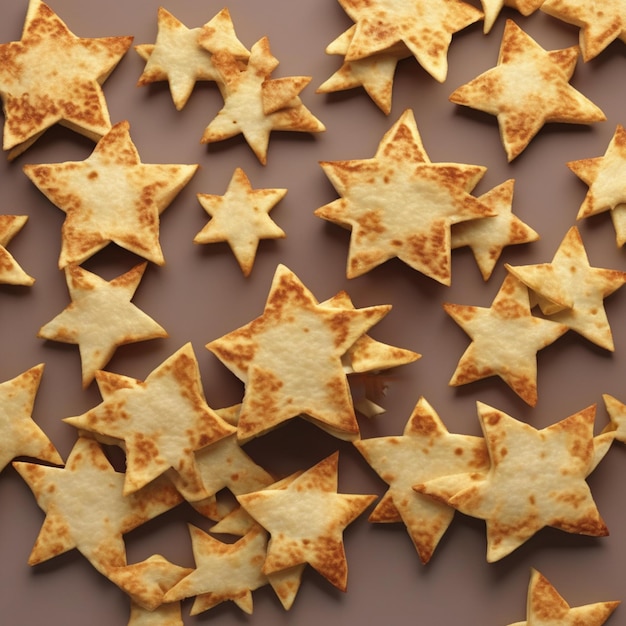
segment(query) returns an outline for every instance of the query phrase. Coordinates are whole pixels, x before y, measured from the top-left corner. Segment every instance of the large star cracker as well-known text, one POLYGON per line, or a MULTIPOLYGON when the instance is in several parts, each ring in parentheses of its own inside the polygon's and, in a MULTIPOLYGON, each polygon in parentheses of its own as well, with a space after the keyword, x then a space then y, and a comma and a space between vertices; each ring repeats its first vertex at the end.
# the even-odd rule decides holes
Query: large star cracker
POLYGON ((96 140, 109 131, 111 125, 105 99, 101 86, 132 44, 132 37, 81 38, 74 35, 52 9, 40 0, 30 0, 21 39, 10 43, 0 44, 0 89, 5 115, 3 146, 12 158, 30 146, 47 129, 58 123, 96 140))
POLYGON ((488 472, 478 478, 472 473, 458 476, 456 481, 459 488, 452 496, 445 476, 441 479, 443 488, 438 485, 438 478, 415 486, 418 491, 439 499, 467 515, 485 520, 487 533, 487 561, 493 562, 503 558, 515 550, 543 528, 549 526, 571 533, 593 536, 607 536, 608 530, 598 511, 586 479, 596 462, 593 432, 596 406, 591 406, 541 430, 535 428, 483 403, 478 403, 478 414, 488 450, 491 464, 488 472))
POLYGON ((501 44, 497 65, 456 89, 449 97, 451 102, 482 111, 497 117, 501 138, 509 162, 521 154, 544 125, 551 122, 587 124, 606 120, 606 116, 598 107, 568 83, 574 71, 580 51, 577 46, 551 51, 545 50, 512 20, 507 20, 501 44))
POLYGON ((13 238, 24 226, 28 220, 28 216, 24 215, 0 215, 0 284, 4 284, 30 286, 35 282, 34 278, 26 273, 13 257, 5 248, 13 238))
POLYGON ((412 110, 408 109, 384 135, 374 157, 361 160, 322 162, 321 166, 335 188, 342 197, 314 211, 317 216, 350 229, 351 233, 346 273, 349 278, 360 276, 390 259, 397 258, 416 270, 443 284, 449 285, 451 280, 451 225, 465 221, 494 215, 493 208, 469 193, 485 173, 485 167, 451 163, 431 163, 423 147, 412 110))

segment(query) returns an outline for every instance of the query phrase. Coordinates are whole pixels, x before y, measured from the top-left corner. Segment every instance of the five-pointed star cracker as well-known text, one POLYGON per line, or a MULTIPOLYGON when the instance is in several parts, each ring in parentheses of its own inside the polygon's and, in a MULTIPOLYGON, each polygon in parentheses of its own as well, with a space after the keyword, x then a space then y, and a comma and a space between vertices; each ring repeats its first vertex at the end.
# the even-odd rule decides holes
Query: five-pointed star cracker
POLYGON ((83 387, 87 387, 92 381, 97 370, 103 369, 120 345, 168 336, 165 330, 131 301, 144 273, 147 262, 136 266, 124 274, 110 281, 105 280, 77 265, 70 265, 64 269, 71 302, 62 312, 39 329, 38 337, 50 340, 79 345, 83 387))
POLYGON ((351 523, 376 499, 376 495, 344 494, 337 493, 338 453, 334 453, 300 475, 283 488, 263 490, 238 496, 238 501, 255 520, 269 532, 271 537, 267 549, 267 554, 262 573, 270 574, 307 562, 332 584, 342 591, 346 591, 348 571, 343 539, 343 530, 351 523))
POLYGON ((335 188, 342 197, 315 210, 316 216, 350 229, 351 233, 346 273, 349 278, 359 276, 390 259, 397 257, 414 269, 446 285, 451 282, 451 224, 494 215, 494 210, 484 202, 469 193, 485 173, 486 167, 451 163, 431 163, 424 150, 412 110, 408 109, 384 135, 373 158, 361 160, 322 162, 321 167, 335 188))
POLYGON ((270 75, 279 62, 271 53, 268 37, 263 37, 252 46, 247 65, 242 68, 240 60, 226 50, 216 51, 213 55, 213 62, 221 74, 220 87, 225 105, 205 129, 201 139, 201 143, 210 143, 224 140, 242 134, 261 163, 266 164, 271 131, 289 131, 315 133, 324 131, 326 127, 307 109, 298 95, 312 79, 308 76, 300 76, 271 79, 270 75))
POLYGON ((545 0, 541 7, 542 11, 562 21, 580 28, 579 42, 584 61, 589 61, 597 56, 613 42, 619 39, 626 44, 626 3, 622 0, 545 0))
POLYGON ((527 16, 540 8, 545 0, 481 0, 481 4, 484 12, 484 22, 483 27, 484 33, 489 33, 504 6, 511 7, 519 11, 522 15, 527 16))
POLYGON ((124 121, 117 124, 99 141, 90 156, 85 161, 50 164, 32 164, 24 166, 24 172, 46 197, 66 214, 62 229, 62 247, 58 263, 61 269, 70 264, 80 264, 112 242, 158 265, 165 264, 159 240, 160 213, 168 206, 196 172, 198 165, 143 164, 130 136, 129 123, 124 121))
POLYGON ((5 116, 3 146, 12 158, 26 149, 49 128, 58 123, 96 140, 106 133, 111 126, 105 98, 101 86, 132 44, 132 37, 80 38, 73 34, 52 9, 40 0, 30 0, 21 39, 10 43, 0 44, 0 90, 5 116))
POLYGON ((207 404, 201 382, 199 368, 192 346, 189 342, 164 361, 142 381, 130 381, 107 393, 100 404, 80 416, 65 418, 66 422, 87 432, 123 440, 127 458, 127 463, 124 493, 131 494, 170 469, 177 475, 176 485, 188 501, 198 500, 208 496, 201 480, 194 453, 236 431, 219 416, 207 404))
POLYGON ((342 358, 349 348, 390 310, 390 306, 378 306, 349 310, 321 305, 293 272, 280 264, 274 276, 263 314, 251 322, 207 344, 207 348, 246 385, 237 430, 241 442, 259 436, 290 419, 302 415, 336 436, 345 439, 359 438, 359 430, 342 358))
POLYGON ((29 558, 29 564, 34 565, 76 548, 83 554, 98 571, 107 576, 111 569, 126 565, 126 553, 123 535, 179 504, 183 498, 167 480, 157 480, 136 493, 128 495, 123 494, 124 474, 115 471, 97 441, 79 436, 63 468, 48 467, 37 463, 13 462, 14 466, 33 492, 39 507, 47 514, 29 558))
POLYGON ((532 242, 539 239, 539 234, 512 213, 512 205, 514 180, 510 179, 481 196, 480 200, 493 207, 497 214, 485 219, 471 220, 454 225, 452 229, 451 249, 467 246, 471 248, 484 280, 489 279, 501 254, 504 247, 532 242))
POLYGON ((16 234, 21 230, 28 220, 28 216, 24 215, 0 215, 0 284, 5 284, 31 286, 36 280, 25 272, 10 253, 6 249, 6 247, 16 234))
POLYGON ((533 265, 517 266, 506 265, 507 269, 540 297, 539 303, 544 313, 549 314, 550 320, 563 324, 602 348, 610 351, 614 351, 614 343, 603 300, 626 283, 626 272, 610 269, 592 267, 589 262, 579 230, 574 225, 567 233, 550 263, 533 265))
POLYGON ((461 0, 442 0, 435 2, 428 0, 373 0, 367 3, 360 0, 339 0, 339 4, 356 24, 356 31, 345 56, 347 61, 359 60, 385 50, 398 43, 403 42, 427 73, 441 83, 446 79, 448 67, 447 55, 453 34, 480 20, 484 16, 480 10, 461 0))
POLYGON ((419 492, 441 500, 463 513, 486 521, 487 539, 487 561, 493 562, 503 558, 523 544, 541 529, 549 526, 571 533, 593 536, 607 536, 608 530, 599 513, 586 480, 596 460, 593 432, 596 406, 591 406, 541 430, 513 418, 502 411, 478 402, 478 414, 489 453, 490 469, 478 478, 473 473, 457 476, 456 485, 464 484, 452 495, 445 477, 414 486, 419 492), (443 488, 439 487, 438 480, 442 480, 443 488))
POLYGON ((515 159, 527 146, 544 125, 551 122, 587 124, 606 120, 606 116, 598 107, 568 83, 574 71, 581 50, 576 46, 547 52, 512 20, 507 20, 501 44, 497 65, 455 90, 449 97, 451 102, 482 111, 497 117, 501 139, 509 162, 515 159))
MULTIPOLYGON (((368 463, 389 486, 386 496, 391 499, 393 506, 406 526, 422 562, 427 563, 453 518, 454 509, 413 490, 413 486, 444 475, 468 472, 486 472, 489 466, 487 451, 483 438, 450 433, 430 404, 422 396, 416 405, 401 436, 389 436, 363 439, 354 443, 368 463)), ((373 520, 380 519, 375 510, 373 520)))
POLYGON ((158 7, 158 31, 155 43, 138 45, 134 48, 146 63, 144 70, 138 80, 138 86, 168 80, 171 95, 177 111, 185 107, 197 81, 219 81, 221 76, 213 64, 211 47, 228 50, 233 55, 244 60, 248 58, 249 52, 236 37, 233 24, 228 9, 224 9, 202 27, 188 28, 164 7, 158 7))
POLYGON ((41 380, 44 368, 44 364, 39 364, 10 380, 0 383, 0 472, 14 459, 23 456, 35 458, 59 465, 64 462, 47 436, 33 420, 32 415, 35 399, 41 380))
POLYGON ((205 244, 220 242, 227 242, 236 258, 244 275, 250 276, 260 240, 284 238, 286 233, 269 217, 269 212, 287 193, 287 189, 253 189, 248 177, 241 168, 237 168, 233 174, 225 194, 221 196, 210 194, 197 194, 198 199, 201 205, 211 218, 205 226, 194 238, 194 243, 205 244))
POLYGON ((508 273, 490 307, 444 303, 444 309, 461 328, 468 334, 472 341, 460 359, 449 384, 455 386, 498 375, 520 398, 533 407, 537 401, 537 352, 552 343, 568 330, 567 325, 531 315, 528 288, 513 275, 508 273))
POLYGON ((527 597, 527 615, 525 621, 513 623, 509 626, 550 626, 554 625, 563 626, 602 626, 621 602, 617 601, 606 601, 574 607, 570 606, 543 574, 532 568, 527 597))

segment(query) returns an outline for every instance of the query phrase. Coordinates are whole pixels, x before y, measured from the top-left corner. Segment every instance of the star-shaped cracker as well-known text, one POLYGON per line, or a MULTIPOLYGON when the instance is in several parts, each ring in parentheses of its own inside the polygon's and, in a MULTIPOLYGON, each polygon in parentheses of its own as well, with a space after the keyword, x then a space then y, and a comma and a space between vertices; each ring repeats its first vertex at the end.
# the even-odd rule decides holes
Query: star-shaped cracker
POLYGON ((252 46, 247 64, 243 68, 239 59, 227 51, 221 49, 213 54, 213 62, 221 74, 220 88, 224 99, 224 106, 205 129, 201 139, 201 143, 210 143, 224 140, 242 134, 261 163, 266 164, 271 131, 290 131, 314 133, 324 131, 326 127, 307 109, 298 95, 312 79, 308 76, 299 76, 271 79, 270 75, 278 65, 278 61, 271 53, 268 37, 264 37, 252 46))
POLYGON ((198 165, 143 164, 130 136, 129 123, 124 121, 115 125, 97 144, 91 155, 85 161, 24 165, 24 172, 48 199, 66 214, 62 230, 62 247, 58 263, 61 269, 70 264, 80 264, 112 242, 158 265, 165 264, 159 240, 160 214, 168 206, 196 172, 198 165))
POLYGON ((158 7, 158 30, 155 43, 135 46, 137 52, 147 64, 138 80, 139 86, 167 80, 172 98, 177 110, 182 110, 190 97, 197 81, 219 81, 220 76, 212 61, 212 50, 223 49, 244 60, 248 58, 249 52, 237 38, 229 11, 225 8, 202 27, 188 28, 164 7, 158 7))
POLYGON ((584 61, 589 61, 597 56, 611 44, 618 39, 626 44, 626 9, 623 0, 546 0, 541 7, 542 11, 562 21, 580 28, 579 42, 584 61))
POLYGON ((126 554, 123 535, 179 504, 183 498, 167 480, 158 480, 133 494, 124 495, 124 474, 115 471, 97 441, 79 436, 63 468, 48 467, 40 464, 24 462, 13 462, 14 466, 33 492, 39 507, 47 514, 29 558, 29 564, 34 565, 76 548, 85 556, 96 569, 106 576, 112 568, 126 566, 126 554))
POLYGON ((602 111, 569 83, 575 68, 580 52, 577 46, 551 51, 545 50, 512 20, 507 20, 501 44, 497 65, 455 90, 450 96, 451 102, 482 111, 497 117, 501 139, 509 162, 515 159, 528 145, 545 124, 552 122, 586 124, 603 121, 607 118, 602 111))
MULTIPOLYGON (((413 490, 413 485, 446 475, 467 472, 485 472, 489 466, 487 451, 483 438, 465 435, 450 434, 440 418, 429 403, 422 396, 415 407, 401 435, 358 440, 355 445, 367 462, 389 486, 386 496, 391 499, 394 507, 405 524, 422 562, 427 563, 453 518, 454 509, 413 490)), ((380 519, 375 509, 373 519, 380 519)))
POLYGON ((22 229, 28 220, 28 216, 24 215, 0 215, 0 284, 31 286, 36 280, 25 272, 10 253, 6 249, 6 247, 17 233, 22 229))
POLYGON ((526 620, 509 625, 512 626, 550 626, 558 624, 560 626, 602 626, 620 603, 619 601, 604 601, 575 607, 571 607, 548 580, 537 570, 532 568, 527 597, 527 613, 526 620))
POLYGON ((524 16, 528 16, 541 7, 545 0, 481 0, 481 4, 484 12, 484 26, 483 24, 484 33, 489 33, 502 9, 506 6, 514 8, 524 16))
POLYGON ((551 344, 568 330, 568 326, 532 315, 528 288, 513 275, 509 274, 505 278, 490 307, 444 303, 444 309, 461 328, 468 334, 472 341, 460 359, 449 384, 457 386, 493 376, 498 376, 521 398, 529 405, 535 406, 537 401, 537 352, 551 344))
POLYGON ((338 437, 345 439, 359 438, 359 430, 342 358, 349 348, 391 309, 388 305, 349 310, 321 305, 293 272, 280 264, 274 276, 263 314, 248 324, 209 343, 205 346, 246 384, 237 431, 241 443, 258 436, 293 418, 302 415, 338 437))
POLYGON ((626 272, 610 269, 592 267, 589 262, 579 230, 574 225, 567 233, 550 263, 521 266, 513 266, 506 264, 507 269, 539 296, 543 312, 549 315, 551 320, 565 325, 598 346, 610 351, 615 350, 612 335, 603 300, 626 283, 626 272), (553 307, 550 303, 557 303, 553 307))
POLYGON ((361 59, 383 51, 400 42, 405 44, 423 68, 439 82, 443 82, 447 75, 448 66, 447 55, 452 37, 455 33, 480 20, 483 16, 482 12, 469 4, 460 0, 442 0, 435 3, 430 0, 396 0, 392 2, 385 0, 373 0, 366 2, 359 0, 339 0, 339 4, 356 24, 356 30, 346 54, 346 60, 351 61, 361 59))
POLYGON ((321 166, 335 188, 342 197, 315 210, 316 216, 351 229, 351 234, 346 273, 349 278, 359 276, 390 259, 397 257, 412 268, 448 286, 451 280, 451 225, 464 221, 494 215, 493 208, 469 193, 485 173, 486 168, 481 166, 449 163, 431 163, 425 152, 412 110, 408 109, 384 135, 373 159, 322 162, 321 166))
POLYGON ((603 431, 603 433, 612 433, 614 438, 622 443, 626 443, 626 404, 625 404, 610 394, 603 394, 604 403, 609 416, 610 422, 603 431))
POLYGON ((262 573, 270 574, 307 562, 332 584, 342 591, 346 590, 348 570, 343 541, 343 531, 351 523, 376 499, 375 495, 345 494, 337 493, 338 453, 334 453, 308 470, 281 489, 267 489, 239 496, 238 501, 255 520, 269 532, 271 537, 267 550, 267 554, 262 573))
POLYGON ((233 433, 235 429, 218 416, 207 404, 202 387, 198 364, 192 347, 189 342, 164 361, 142 381, 130 381, 107 394, 99 405, 80 416, 65 418, 65 422, 88 432, 123 440, 127 458, 124 494, 131 494, 170 469, 178 476, 177 485, 187 500, 196 500, 207 497, 195 459, 195 452, 233 433))
POLYGON ((593 536, 607 536, 608 530, 599 513, 586 480, 595 461, 595 450, 593 432, 596 406, 591 406, 541 430, 513 418, 502 411, 478 402, 478 414, 490 457, 490 469, 478 477, 471 473, 456 477, 457 484, 465 483, 453 496, 444 476, 442 489, 438 484, 438 478, 415 487, 418 491, 439 499, 463 513, 486 521, 487 539, 487 561, 493 562, 503 558, 519 547, 544 527, 552 527, 571 533, 593 536))
POLYGON ((269 212, 287 193, 287 189, 253 189, 248 177, 241 168, 237 168, 233 174, 227 189, 225 195, 201 194, 196 195, 201 205, 211 218, 205 226, 194 238, 194 243, 205 244, 220 242, 227 242, 236 258, 244 275, 250 276, 260 240, 284 238, 286 233, 269 217, 269 212))
POLYGON ((61 465, 63 461, 58 452, 47 436, 32 418, 32 412, 44 369, 44 364, 39 364, 10 380, 0 383, 0 471, 6 467, 14 458, 26 456, 61 465))
POLYGON ((47 129, 58 123, 96 140, 107 132, 111 126, 108 110, 101 86, 132 44, 132 37, 81 38, 74 35, 52 9, 40 0, 30 0, 20 41, 0 44, 0 90, 5 116, 3 146, 12 158, 30 146, 47 129))
POLYGON ((112 357, 118 346, 160 337, 167 337, 168 333, 157 323, 135 305, 131 301, 144 273, 147 262, 136 266, 124 274, 110 281, 104 279, 76 265, 70 265, 65 268, 65 275, 71 302, 64 310, 39 329, 38 336, 45 339, 78 345, 80 351, 83 387, 87 387, 92 381, 97 370, 103 369, 112 357))
POLYGON ((470 220, 453 226, 451 244, 452 249, 467 246, 471 248, 484 280, 489 279, 500 257, 504 247, 532 242, 539 239, 539 234, 515 215, 512 211, 514 180, 510 179, 481 196, 480 200, 491 206, 496 214, 486 219, 470 220))
POLYGON ((140 605, 131 601, 129 620, 126 626, 184 626, 180 602, 163 604, 153 610, 146 609, 140 605))

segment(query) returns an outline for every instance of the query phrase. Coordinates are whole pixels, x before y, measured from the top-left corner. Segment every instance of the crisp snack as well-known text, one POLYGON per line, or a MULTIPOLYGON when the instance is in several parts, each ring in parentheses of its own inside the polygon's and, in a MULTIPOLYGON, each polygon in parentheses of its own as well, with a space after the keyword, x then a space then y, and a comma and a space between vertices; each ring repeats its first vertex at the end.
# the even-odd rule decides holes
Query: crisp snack
POLYGON ((17 233, 21 230, 28 220, 28 216, 24 215, 0 215, 0 284, 31 286, 36 280, 26 273, 12 256, 6 249, 6 247, 17 233))
POLYGON ((485 34, 490 32, 497 18, 504 6, 513 8, 520 12, 523 16, 528 16, 541 7, 545 0, 481 0, 481 4, 484 12, 484 21, 483 30, 485 34))
POLYGON ((580 53, 578 46, 548 52, 511 20, 507 20, 501 44, 497 65, 455 90, 450 96, 451 102, 482 111, 497 117, 501 139, 509 162, 515 159, 528 145, 544 124, 552 122, 586 124, 605 120, 606 116, 598 107, 569 84, 580 53))
POLYGON ((532 242, 539 239, 539 234, 512 213, 512 205, 514 185, 514 180, 510 179, 501 184, 482 195, 479 199, 492 207, 496 214, 486 219, 471 220, 453 225, 451 233, 451 248, 454 249, 465 246, 469 246, 473 253, 484 281, 489 279, 500 257, 504 247, 532 242))
POLYGON ((430 0, 395 0, 391 2, 384 0, 375 0, 368 2, 357 0, 339 0, 339 4, 356 24, 356 30, 345 57, 347 61, 359 60, 383 51, 400 42, 404 43, 422 67, 439 82, 445 82, 448 68, 447 55, 453 34, 480 20, 484 16, 480 10, 461 0, 445 0, 434 3, 430 0))
POLYGON ((539 302, 543 312, 549 316, 551 320, 565 325, 598 346, 610 351, 614 351, 614 343, 603 300, 626 283, 626 273, 618 270, 599 268, 590 266, 579 230, 574 225, 568 232, 560 244, 551 263, 521 266, 513 266, 506 264, 507 269, 540 297, 539 302), (550 306, 555 301, 560 307, 550 306))
POLYGON ((343 542, 343 530, 351 523, 376 499, 376 495, 338 494, 337 487, 338 453, 334 453, 290 482, 286 487, 278 489, 266 489, 237 497, 238 501, 255 520, 269 532, 271 536, 263 569, 263 574, 270 574, 305 563, 309 564, 333 585, 342 591, 346 591, 348 571, 343 542))
POLYGON ((31 368, 13 379, 0 383, 0 472, 14 459, 22 456, 35 458, 59 465, 63 464, 63 460, 56 449, 47 436, 32 418, 32 413, 44 368, 42 363, 31 368))
POLYGON ((76 442, 63 468, 48 467, 40 464, 14 461, 13 465, 32 490, 40 508, 47 514, 28 561, 30 565, 35 565, 75 548, 79 550, 99 572, 108 577, 111 569, 126 566, 126 553, 123 535, 179 504, 182 500, 181 496, 167 480, 157 480, 134 494, 124 495, 124 474, 114 471, 98 442, 81 436, 76 442))
POLYGON ((422 562, 428 563, 441 538, 453 519, 454 509, 415 491, 412 486, 444 475, 468 472, 486 472, 489 467, 489 459, 483 438, 468 435, 450 434, 440 418, 429 403, 422 396, 416 405, 401 436, 389 436, 358 440, 354 444, 367 462, 389 486, 384 499, 376 508, 370 517, 370 521, 396 521, 395 516, 396 511, 405 525, 422 562), (377 511, 379 505, 385 513, 377 511), (389 498, 394 508, 389 507, 389 498))
POLYGON ((153 610, 149 610, 131 601, 129 620, 126 626, 184 626, 182 616, 180 603, 170 603, 162 605, 153 610))
POLYGON ((80 264, 112 242, 158 265, 164 265, 164 260, 159 241, 159 216, 195 174, 198 165, 143 164, 130 136, 128 121, 117 124, 99 141, 91 155, 84 161, 47 164, 25 165, 24 172, 46 197, 66 214, 62 231, 62 246, 59 262, 60 270, 70 264, 80 264))
POLYGON ((239 59, 225 49, 214 52, 213 61, 221 76, 220 87, 224 101, 224 106, 213 120, 205 129, 201 139, 202 144, 221 141, 242 134, 261 163, 266 165, 269 140, 272 131, 321 132, 325 130, 324 126, 302 103, 299 94, 312 79, 308 76, 300 76, 271 79, 270 75, 278 65, 278 61, 271 53, 268 38, 264 37, 252 46, 247 65, 243 68, 239 59))
POLYGON ((281 265, 276 270, 263 314, 248 324, 209 343, 205 346, 246 385, 237 430, 240 443, 259 436, 288 420, 302 415, 336 436, 348 440, 358 438, 359 430, 342 358, 349 348, 390 310, 389 305, 350 310, 320 305, 311 293, 289 269, 281 265))
POLYGON ((607 48, 610 44, 619 39, 626 44, 626 12, 624 8, 623 0, 545 0, 540 7, 542 11, 562 21, 580 28, 579 39, 582 55, 585 62, 589 61, 597 56, 607 48))
POLYGON ((452 318, 471 338, 472 342, 461 357, 449 384, 453 386, 462 385, 492 376, 498 376, 521 398, 529 405, 535 406, 537 402, 537 352, 551 344, 568 330, 567 325, 532 316, 527 286, 510 273, 504 280, 490 308, 444 303, 444 309, 452 318))
POLYGON ((528 590, 526 620, 509 625, 512 626, 597 626, 603 625, 620 603, 619 601, 606 601, 575 607, 571 607, 546 578, 540 572, 533 568, 531 574, 528 590))
POLYGON ((494 215, 493 209, 470 193, 486 171, 485 167, 452 163, 431 163, 424 149, 412 111, 408 108, 383 137, 373 158, 359 160, 322 162, 321 166, 335 188, 342 197, 316 210, 314 215, 352 230, 346 273, 349 278, 360 276, 390 259, 397 257, 411 267, 443 284, 449 285, 451 281, 451 252, 450 231, 452 224, 494 215))
POLYGON ((212 52, 219 49, 226 50, 236 57, 246 60, 250 53, 237 38, 228 9, 224 9, 202 27, 188 28, 170 12, 162 7, 158 8, 158 33, 154 44, 142 44, 134 47, 137 52, 146 63, 144 70, 138 80, 138 86, 144 86, 156 82, 167 80, 172 98, 177 110, 183 109, 192 93, 197 81, 219 81, 220 76, 212 61, 212 52))
POLYGON ((608 530, 598 511, 586 480, 596 461, 593 432, 596 406, 591 406, 541 430, 519 421, 501 411, 478 402, 478 414, 492 464, 487 472, 478 476, 471 473, 453 477, 458 491, 450 496, 450 484, 445 477, 414 486, 420 492, 440 500, 466 514, 487 521, 487 562, 493 562, 503 558, 523 544, 542 528, 549 526, 571 533, 594 536, 607 536, 608 530))
POLYGON ((132 37, 81 38, 74 35, 52 9, 40 0, 30 0, 20 41, 0 44, 0 92, 5 116, 3 148, 10 151, 9 158, 13 158, 28 148, 50 127, 59 123, 96 141, 110 130, 111 124, 104 95, 101 86, 132 44, 132 37))
POLYGON ((625 404, 610 394, 602 394, 606 409, 609 415, 610 422, 603 431, 603 433, 612 433, 614 438, 622 443, 626 443, 626 404, 625 404))
POLYGON ((233 433, 235 429, 224 421, 207 405, 200 378, 199 367, 192 347, 189 342, 163 362, 142 382, 129 380, 104 397, 103 402, 80 416, 65 418, 65 422, 87 432, 123 440, 127 458, 124 493, 131 494, 171 469, 178 478, 176 485, 186 499, 192 501, 207 497, 195 458, 195 452, 233 433))
POLYGON ((107 281, 77 265, 70 265, 64 269, 71 302, 62 312, 39 329, 38 337, 45 339, 78 345, 80 351, 83 387, 85 388, 93 381, 96 371, 104 368, 112 357, 118 346, 160 337, 167 337, 168 333, 150 317, 131 302, 133 296, 143 276, 147 263, 143 263, 111 281, 107 281))
POLYGON ((249 276, 252 270, 260 239, 276 239, 286 237, 285 232, 273 222, 269 216, 269 212, 287 194, 287 189, 253 189, 247 176, 241 168, 237 168, 233 174, 225 194, 221 196, 210 194, 196 194, 201 205, 211 218, 207 225, 194 237, 194 243, 205 244, 220 242, 227 242, 236 258, 244 275, 249 276))

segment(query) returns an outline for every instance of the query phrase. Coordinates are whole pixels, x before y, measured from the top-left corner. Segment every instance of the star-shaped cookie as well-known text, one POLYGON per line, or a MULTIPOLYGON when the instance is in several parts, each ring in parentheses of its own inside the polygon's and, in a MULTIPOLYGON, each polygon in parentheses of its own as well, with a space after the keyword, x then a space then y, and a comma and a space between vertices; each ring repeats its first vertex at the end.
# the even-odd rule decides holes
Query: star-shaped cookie
POLYGON ((374 157, 361 160, 322 162, 321 167, 337 191, 342 197, 314 211, 318 217, 350 229, 351 233, 346 273, 349 278, 360 276, 390 259, 397 258, 416 270, 448 286, 451 280, 451 225, 464 221, 494 215, 494 210, 484 202, 469 194, 485 173, 483 166, 449 163, 431 163, 424 149, 412 110, 407 109, 383 137, 374 157))
POLYGON ((39 364, 10 380, 0 383, 0 472, 14 459, 22 456, 35 458, 55 464, 61 465, 63 461, 58 452, 47 436, 32 418, 32 412, 44 369, 44 364, 39 364))
POLYGON ((261 163, 266 164, 271 131, 289 131, 315 133, 324 131, 325 127, 302 102, 299 95, 312 79, 308 76, 299 76, 270 79, 271 74, 278 65, 278 61, 271 53, 268 37, 263 37, 252 46, 247 64, 243 68, 239 59, 226 50, 215 51, 212 58, 221 76, 220 87, 225 105, 205 129, 201 139, 201 143, 211 143, 223 140, 242 134, 261 163))
POLYGON ((550 626, 558 624, 560 626, 602 626, 621 602, 617 601, 606 601, 574 607, 570 606, 543 574, 532 568, 527 597, 527 613, 526 620, 509 625, 512 626, 550 626))
POLYGON ((330 433, 344 439, 354 439, 360 435, 342 357, 349 348, 390 310, 390 306, 378 306, 349 310, 321 305, 293 272, 280 264, 274 276, 263 314, 248 324, 208 343, 206 347, 246 384, 237 430, 241 443, 261 435, 292 418, 303 415, 330 433))
POLYGON ((307 562, 334 586, 343 591, 347 588, 348 569, 343 542, 343 530, 358 517, 375 499, 375 495, 345 494, 337 493, 338 465, 338 453, 334 453, 303 473, 282 489, 267 489, 239 496, 238 501, 255 520, 269 532, 271 536, 262 573, 270 574, 307 562))
POLYGON ((85 431, 123 441, 127 457, 124 493, 131 494, 171 469, 177 478, 176 485, 188 501, 198 500, 208 496, 202 482, 194 454, 198 450, 235 432, 234 428, 217 415, 207 404, 202 387, 198 364, 192 347, 189 342, 155 368, 144 381, 128 380, 127 384, 114 383, 116 387, 104 396, 100 404, 80 416, 65 418, 65 422, 85 431))
POLYGON ((229 11, 225 8, 202 27, 188 28, 163 6, 158 8, 158 33, 154 44, 142 44, 134 47, 137 52, 146 63, 144 70, 138 80, 138 85, 142 86, 161 81, 168 81, 172 99, 177 110, 183 109, 193 91, 197 81, 218 81, 220 76, 212 61, 212 50, 225 49, 235 56, 244 60, 248 58, 249 52, 237 38, 229 11))
POLYGON ((205 226, 194 238, 194 243, 205 244, 220 242, 227 242, 236 258, 244 275, 249 276, 252 270, 260 239, 276 239, 286 237, 285 232, 269 217, 269 213, 274 207, 287 193, 287 189, 253 189, 249 179, 241 168, 237 168, 233 174, 225 194, 222 196, 202 193, 197 195, 200 204, 211 218, 205 226))
POLYGON ((147 263, 142 263, 110 282, 76 265, 70 265, 64 269, 71 302, 64 310, 38 330, 38 337, 45 339, 78 345, 81 359, 82 382, 84 389, 93 381, 96 371, 104 368, 112 357, 117 347, 130 343, 168 336, 168 332, 130 301, 133 296, 143 276, 147 263))
MULTIPOLYGON (((468 472, 486 472, 489 466, 487 451, 483 438, 449 433, 439 416, 428 402, 422 396, 415 407, 401 436, 387 436, 359 440, 354 444, 367 462, 389 486, 382 507, 388 507, 386 499, 390 498, 394 508, 406 526, 422 562, 427 563, 453 518, 454 509, 415 491, 412 486, 444 475, 468 472)), ((380 519, 376 508, 370 520, 380 519)))
POLYGON ((588 61, 596 57, 607 48, 610 44, 619 39, 626 44, 626 8, 623 0, 545 0, 541 7, 542 11, 562 21, 580 28, 580 46, 584 61, 588 61))
POLYGON ((26 149, 49 128, 58 123, 96 140, 106 133, 111 126, 108 110, 101 85, 120 61, 132 43, 132 37, 81 38, 74 35, 50 7, 40 0, 30 0, 20 41, 0 44, 0 93, 5 115, 3 148, 9 151, 9 159, 26 149))
POLYGON ((581 51, 577 46, 550 51, 544 49, 512 20, 507 20, 501 44, 497 65, 455 90, 449 97, 451 102, 482 111, 497 117, 501 139, 509 162, 521 154, 544 125, 549 122, 588 124, 605 120, 606 116, 598 107, 569 83, 581 51))
POLYGON ((484 22, 483 27, 484 33, 489 33, 501 11, 505 6, 513 8, 519 11, 523 16, 528 16, 541 7, 545 0, 481 0, 481 4, 484 12, 484 22))
POLYGON ((462 356, 449 383, 454 387, 497 375, 521 398, 529 405, 535 406, 537 402, 537 352, 551 344, 568 330, 567 325, 532 315, 528 288, 513 275, 507 274, 490 307, 444 303, 444 310, 469 336, 472 341, 462 356))
POLYGON ((14 258, 6 249, 6 247, 17 233, 22 229, 28 220, 28 216, 24 215, 0 215, 0 284, 31 286, 36 280, 24 271, 14 258))
POLYGON ((456 477, 456 483, 463 486, 452 496, 445 477, 441 478, 443 489, 438 484, 438 478, 415 487, 418 491, 439 499, 463 513, 486 521, 487 537, 487 561, 493 562, 507 556, 543 528, 549 526, 571 533, 593 536, 607 536, 608 530, 599 513, 586 480, 595 461, 595 450, 593 432, 596 406, 591 406, 541 430, 513 418, 502 411, 478 402, 478 414, 489 453, 490 467, 486 474, 478 476, 470 473, 456 477))
POLYGON ((574 225, 567 233, 550 263, 520 266, 513 266, 506 264, 507 269, 536 294, 540 297, 539 303, 543 311, 551 320, 565 325, 598 346, 610 351, 614 351, 614 344, 611 330, 604 306, 604 299, 621 287, 626 283, 626 272, 618 270, 592 267, 589 262, 579 230, 574 225))
POLYGON ((436 3, 429 0, 396 0, 392 3, 385 0, 373 0, 366 2, 359 0, 339 0, 339 4, 356 24, 356 30, 346 54, 346 61, 358 60, 383 51, 400 42, 404 43, 426 72, 441 83, 446 79, 448 67, 447 55, 453 34, 480 20, 484 16, 480 10, 461 0, 442 0, 436 3))

